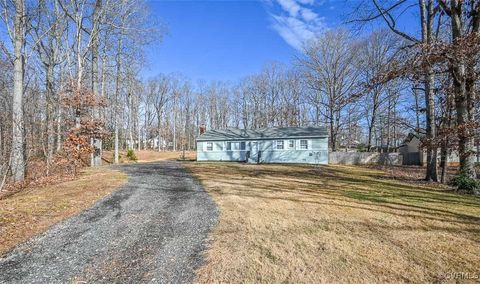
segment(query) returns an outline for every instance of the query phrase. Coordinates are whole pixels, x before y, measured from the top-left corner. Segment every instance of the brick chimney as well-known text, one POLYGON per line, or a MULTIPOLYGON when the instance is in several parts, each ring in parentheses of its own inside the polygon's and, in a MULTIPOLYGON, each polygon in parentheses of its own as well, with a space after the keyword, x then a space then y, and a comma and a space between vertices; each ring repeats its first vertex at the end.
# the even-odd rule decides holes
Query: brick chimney
POLYGON ((200 135, 204 134, 206 130, 206 127, 203 123, 199 128, 199 133, 200 135))

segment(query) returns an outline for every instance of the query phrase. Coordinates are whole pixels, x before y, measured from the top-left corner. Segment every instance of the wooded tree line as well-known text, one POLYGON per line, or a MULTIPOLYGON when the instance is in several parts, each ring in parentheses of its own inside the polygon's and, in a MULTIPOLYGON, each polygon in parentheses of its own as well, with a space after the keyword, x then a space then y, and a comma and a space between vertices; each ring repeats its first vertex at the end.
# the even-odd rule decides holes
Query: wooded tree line
MULTIPOLYGON (((369 151, 375 146, 383 146, 385 151, 399 146, 409 132, 419 129, 424 120, 421 116, 421 105, 413 106, 412 85, 402 80, 392 80, 380 86, 375 86, 374 91, 359 95, 364 90, 366 84, 387 71, 386 66, 395 54, 401 43, 399 38, 384 30, 378 31, 364 38, 355 38, 345 30, 334 30, 327 33, 305 46, 305 53, 287 65, 276 62, 266 64, 261 72, 243 78, 237 82, 200 82, 193 84, 188 79, 176 74, 161 74, 148 80, 145 84, 147 90, 143 92, 139 101, 141 112, 146 117, 137 123, 144 131, 137 141, 144 141, 156 138, 160 133, 160 140, 169 142, 163 144, 166 148, 179 149, 183 147, 178 137, 183 137, 189 150, 195 147, 194 141, 200 127, 204 125, 208 129, 213 129, 230 127, 251 128, 321 125, 328 125, 331 134, 330 147, 333 151, 342 151, 363 146, 369 151)), ((144 147, 152 147, 149 143, 144 147)))
POLYGON ((361 2, 356 10, 353 22, 358 24, 376 22, 381 22, 405 42, 399 52, 398 58, 390 66, 388 71, 377 79, 373 86, 382 85, 392 79, 400 79, 414 82, 425 102, 425 138, 423 143, 427 151, 427 164, 426 179, 438 181, 437 166, 439 149, 441 149, 441 159, 444 166, 447 151, 452 148, 458 150, 460 163, 459 175, 466 179, 475 179, 475 140, 478 140, 479 123, 478 92, 478 82, 480 15, 480 0, 419 0, 416 4, 406 0, 390 1, 366 0, 361 2), (398 24, 405 13, 415 13, 419 19, 413 30, 402 30, 398 24))
POLYGON ((416 129, 410 122, 411 118, 407 115, 415 115, 410 105, 408 85, 393 81, 378 90, 374 98, 367 96, 357 97, 356 92, 363 90, 363 79, 371 73, 378 74, 392 55, 398 41, 385 32, 381 31, 361 40, 355 40, 346 30, 331 31, 306 47, 305 55, 296 59, 289 65, 273 62, 266 64, 260 72, 243 78, 237 82, 202 82, 192 83, 189 79, 177 74, 161 74, 148 80, 145 84, 146 90, 140 94, 138 102, 141 115, 137 118, 141 131, 132 131, 140 135, 136 141, 143 141, 144 147, 153 147, 152 140, 160 137, 161 143, 156 145, 158 149, 194 149, 195 145, 194 141, 202 124, 208 129, 214 129, 231 127, 242 128, 287 127, 287 126, 328 125, 331 132, 330 146, 333 151, 353 149, 362 144, 369 149, 375 146, 386 146, 392 148, 399 146, 410 129, 416 129), (372 46, 378 51, 370 51, 372 46), (369 138, 365 139, 366 131, 369 138))
POLYGON ((120 149, 142 149, 171 150, 194 149, 198 129, 203 125, 210 129, 233 127, 248 128, 318 125, 329 126, 331 151, 344 151, 355 148, 368 151, 381 149, 388 151, 400 145, 410 131, 422 136, 427 155, 426 180, 437 180, 438 160, 445 166, 448 151, 459 150, 461 174, 474 178, 475 135, 478 131, 479 111, 477 91, 478 87, 478 37, 480 4, 475 1, 451 0, 388 1, 364 0, 350 19, 356 25, 374 22, 384 27, 360 34, 348 29, 330 30, 304 45, 304 51, 286 65, 274 62, 265 65, 261 71, 234 82, 194 82, 180 74, 160 74, 144 80, 139 75, 142 65, 142 47, 151 41, 160 39, 163 31, 149 16, 145 5, 135 0, 110 1, 104 0, 53 0, 35 1, 11 0, 2 2, 3 31, 9 36, 2 39, 0 106, 0 159, 2 176, 21 182, 25 175, 25 164, 34 159, 44 159, 46 175, 57 154, 80 156, 90 153, 92 165, 99 165, 102 149, 114 150, 114 161, 118 162, 120 149), (419 32, 411 34, 398 29, 396 21, 405 9, 416 11, 420 17, 417 24, 419 32))
POLYGON ((91 154, 91 165, 101 164, 102 142, 109 132, 118 133, 125 100, 138 86, 139 75, 142 65, 142 47, 151 41, 161 39, 162 29, 149 14, 146 4, 137 0, 5 0, 0 3, 2 23, 0 27, 0 72, 1 76, 0 103, 1 122, 0 127, 0 172, 4 182, 9 175, 12 181, 24 181, 27 165, 34 160, 45 159, 45 167, 41 169, 48 175, 58 153, 68 158, 91 154))

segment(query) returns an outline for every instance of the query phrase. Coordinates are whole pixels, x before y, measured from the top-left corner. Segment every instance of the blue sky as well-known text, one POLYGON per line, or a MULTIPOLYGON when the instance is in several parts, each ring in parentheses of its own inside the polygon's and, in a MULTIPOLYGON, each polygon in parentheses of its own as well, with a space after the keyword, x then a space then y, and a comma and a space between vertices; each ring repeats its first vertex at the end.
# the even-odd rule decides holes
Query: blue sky
POLYGON ((154 15, 160 18, 168 27, 168 33, 161 44, 152 46, 147 49, 147 65, 144 71, 146 77, 161 73, 179 72, 194 80, 219 80, 234 81, 244 76, 259 72, 264 64, 275 60, 288 64, 300 48, 300 42, 321 33, 325 29, 337 26, 342 23, 343 0, 325 0, 321 1, 307 0, 243 1, 166 1, 153 0, 148 2, 154 15))

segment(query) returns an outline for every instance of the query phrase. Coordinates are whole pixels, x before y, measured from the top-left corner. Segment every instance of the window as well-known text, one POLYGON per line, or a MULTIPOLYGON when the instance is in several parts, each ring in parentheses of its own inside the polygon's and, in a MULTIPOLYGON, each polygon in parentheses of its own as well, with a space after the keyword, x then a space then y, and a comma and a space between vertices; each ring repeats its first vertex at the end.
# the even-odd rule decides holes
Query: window
POLYGON ((226 151, 233 151, 246 150, 246 142, 226 142, 226 151))
POLYGON ((289 140, 288 143, 288 148, 291 149, 295 149, 295 140, 289 140))
POLYGON ((222 151, 223 149, 223 143, 219 142, 216 143, 216 148, 218 151, 222 151))
POLYGON ((283 150, 284 148, 284 141, 282 140, 277 140, 276 143, 276 149, 279 150, 283 150))
POLYGON ((306 140, 300 140, 300 149, 306 149, 304 150, 308 149, 308 141, 306 140))
POLYGON ((239 143, 237 142, 232 142, 232 150, 234 151, 238 151, 239 149, 239 143))
POLYGON ((213 151, 213 143, 211 142, 207 142, 206 145, 206 151, 213 151))

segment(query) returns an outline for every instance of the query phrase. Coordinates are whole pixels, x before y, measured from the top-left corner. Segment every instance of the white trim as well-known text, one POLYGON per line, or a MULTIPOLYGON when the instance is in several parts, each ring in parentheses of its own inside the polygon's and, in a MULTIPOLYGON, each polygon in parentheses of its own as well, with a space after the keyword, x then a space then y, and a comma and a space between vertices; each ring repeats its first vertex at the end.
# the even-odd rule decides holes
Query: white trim
POLYGON ((288 139, 286 144, 287 144, 287 150, 296 150, 296 144, 297 144, 295 139, 288 139), (293 146, 290 146, 290 142, 293 141, 293 146))
POLYGON ((274 146, 274 150, 278 150, 280 151, 285 150, 285 140, 275 140, 274 146), (279 144, 279 142, 281 142, 282 148, 278 148, 279 144))
POLYGON ((223 141, 223 143, 220 141, 202 141, 202 148, 204 152, 241 152, 252 151, 252 143, 257 143, 257 150, 262 152, 267 151, 311 151, 322 150, 320 149, 313 149, 313 139, 282 139, 273 140, 267 139, 269 140, 260 140, 238 141, 223 141), (300 149, 300 141, 307 141, 307 149, 300 149), (277 149, 277 142, 282 140, 283 144, 283 149, 277 149), (212 143, 213 150, 207 150, 207 143, 212 143), (245 149, 240 149, 241 143, 245 143, 245 149), (231 148, 229 151, 227 148, 227 143, 231 143, 231 148), (294 143, 294 147, 292 148, 289 147, 292 140, 294 143), (267 149, 265 143, 269 143, 270 144, 267 149), (223 145, 223 149, 218 149, 221 147, 218 147, 223 145))
POLYGON ((212 152, 214 149, 214 143, 212 142, 205 142, 204 145, 204 151, 207 152, 212 152), (209 147, 208 143, 209 144, 211 144, 211 150, 208 149, 209 147))
POLYGON ((305 139, 299 139, 298 148, 297 150, 311 150, 311 140, 305 139), (302 148, 302 141, 306 141, 307 142, 307 146, 306 144, 307 147, 306 149, 304 148, 302 148))
POLYGON ((235 152, 248 151, 247 149, 247 145, 246 141, 224 141, 224 150, 223 148, 222 152, 235 152), (241 149, 241 143, 245 143, 245 149, 241 149), (229 151, 228 149, 227 144, 230 143, 231 143, 231 147, 229 151), (238 144, 238 149, 235 149, 235 144, 238 144))

